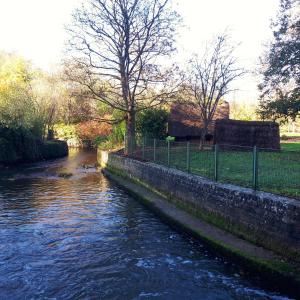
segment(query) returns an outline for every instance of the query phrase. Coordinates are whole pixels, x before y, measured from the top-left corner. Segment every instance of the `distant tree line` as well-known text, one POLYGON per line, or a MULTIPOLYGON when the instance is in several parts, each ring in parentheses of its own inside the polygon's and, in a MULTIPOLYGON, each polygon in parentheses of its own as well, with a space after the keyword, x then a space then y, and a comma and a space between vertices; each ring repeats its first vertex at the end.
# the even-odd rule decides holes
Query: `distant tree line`
MULTIPOLYGON (((170 0, 90 0, 74 13, 73 21, 68 29, 70 36, 67 57, 60 71, 55 74, 48 74, 32 67, 30 63, 19 57, 0 52, 0 127, 30 132, 35 138, 41 141, 52 138, 56 130, 62 137, 77 138, 82 141, 120 143, 124 141, 124 136, 131 141, 127 145, 133 149, 124 149, 128 153, 134 149, 136 134, 162 137, 166 131, 166 126, 169 103, 175 100, 186 101, 193 104, 197 109, 204 125, 202 140, 203 140, 218 106, 232 90, 232 83, 246 72, 240 67, 235 55, 235 47, 227 33, 220 34, 208 44, 203 55, 194 55, 187 64, 186 69, 180 70, 170 59, 176 52, 175 42, 177 30, 181 23, 180 15, 173 9, 170 0)), ((299 58, 300 23, 296 0, 282 0, 278 21, 273 23, 274 39, 262 60, 263 81, 259 87, 261 92, 259 116, 264 119, 295 119, 299 114, 299 87, 300 83, 299 58)), ((232 103, 232 117, 242 119, 252 119, 258 117, 253 106, 232 103)))

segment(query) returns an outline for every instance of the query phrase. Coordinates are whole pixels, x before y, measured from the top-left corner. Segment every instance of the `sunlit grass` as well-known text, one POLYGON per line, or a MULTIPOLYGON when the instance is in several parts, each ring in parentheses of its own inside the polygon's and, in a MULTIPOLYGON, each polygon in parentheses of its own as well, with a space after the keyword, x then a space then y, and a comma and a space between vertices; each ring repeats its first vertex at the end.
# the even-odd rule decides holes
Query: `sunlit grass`
MULTIPOLYGON (((300 143, 284 143, 281 151, 264 151, 260 150, 258 153, 258 186, 259 190, 271 192, 277 194, 298 198, 300 199, 300 143)), ((221 149, 219 150, 218 165, 218 181, 226 183, 230 183, 251 188, 253 187, 253 153, 251 149, 221 149)), ((214 179, 214 165, 215 157, 213 149, 200 150, 198 145, 194 145, 190 148, 189 165, 187 158, 187 150, 185 146, 177 147, 171 147, 170 156, 170 167, 176 168, 185 171, 189 171, 192 173, 212 179, 214 179)), ((156 150, 156 162, 164 165, 168 164, 167 147, 158 147, 156 150)), ((153 149, 148 149, 147 154, 145 158, 152 161, 153 159, 153 149)))

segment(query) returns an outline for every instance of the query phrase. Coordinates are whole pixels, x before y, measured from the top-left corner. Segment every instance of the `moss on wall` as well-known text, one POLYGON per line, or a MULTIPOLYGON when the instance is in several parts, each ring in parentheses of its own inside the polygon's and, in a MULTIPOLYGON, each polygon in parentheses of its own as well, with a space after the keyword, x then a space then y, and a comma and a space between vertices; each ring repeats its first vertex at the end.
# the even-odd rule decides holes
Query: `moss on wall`
MULTIPOLYGON (((159 216, 170 224, 200 239, 211 248, 247 268, 247 272, 254 274, 258 273, 267 276, 269 281, 278 284, 283 288, 293 291, 293 293, 300 288, 300 275, 296 266, 285 260, 271 259, 263 259, 253 254, 246 253, 231 246, 219 240, 215 239, 192 226, 185 224, 179 220, 171 217, 164 211, 158 208, 153 201, 153 198, 149 198, 149 194, 139 192, 137 188, 133 188, 125 184, 129 181, 150 190, 148 185, 133 177, 129 177, 127 173, 122 170, 114 168, 108 166, 105 170, 105 174, 118 183, 137 199, 152 210, 159 216), (117 178, 124 178, 125 183, 123 181, 117 178)), ((180 209, 185 209, 177 202, 176 206, 180 209)), ((155 193, 157 192, 151 188, 151 192, 155 193)))

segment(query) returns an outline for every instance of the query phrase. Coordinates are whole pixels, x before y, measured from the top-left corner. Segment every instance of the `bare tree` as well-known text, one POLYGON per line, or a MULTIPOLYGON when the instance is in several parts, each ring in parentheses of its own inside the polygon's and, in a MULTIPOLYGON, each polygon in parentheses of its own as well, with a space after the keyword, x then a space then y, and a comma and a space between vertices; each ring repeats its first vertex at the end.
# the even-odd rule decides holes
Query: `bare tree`
POLYGON ((196 56, 190 61, 191 70, 187 77, 187 81, 186 88, 189 100, 192 103, 199 109, 199 113, 203 126, 201 137, 201 146, 204 143, 206 134, 208 133, 208 128, 212 121, 216 112, 217 108, 224 96, 233 91, 231 88, 231 83, 237 78, 241 76, 245 73, 244 69, 237 67, 237 61, 233 53, 236 47, 229 44, 227 34, 222 35, 217 37, 211 46, 211 48, 207 48, 202 58, 200 59, 196 56))
POLYGON ((135 117, 137 112, 146 108, 158 105, 167 99, 173 92, 170 82, 171 72, 164 72, 162 68, 163 57, 168 56, 175 50, 174 45, 175 30, 179 17, 170 7, 169 0, 89 0, 88 4, 75 12, 73 25, 69 29, 71 34, 70 45, 73 65, 77 70, 81 70, 79 75, 77 71, 75 75, 70 72, 69 76, 74 80, 85 86, 90 93, 92 98, 97 99, 113 108, 123 112, 126 123, 127 135, 131 142, 126 144, 135 147, 135 117))

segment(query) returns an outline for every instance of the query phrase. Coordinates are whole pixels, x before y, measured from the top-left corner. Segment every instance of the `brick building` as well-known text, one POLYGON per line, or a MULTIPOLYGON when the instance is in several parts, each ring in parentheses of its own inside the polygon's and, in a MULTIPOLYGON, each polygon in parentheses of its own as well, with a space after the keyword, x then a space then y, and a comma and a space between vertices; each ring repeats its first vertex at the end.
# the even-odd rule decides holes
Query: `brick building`
MULTIPOLYGON (((173 103, 171 107, 169 119, 168 124, 168 134, 176 138, 176 140, 200 140, 201 136, 201 132, 203 127, 203 122, 200 115, 200 110, 195 105, 187 103, 173 103)), ((209 126, 209 132, 212 136, 214 135, 215 121, 219 119, 229 119, 229 114, 230 110, 228 102, 224 101, 218 107, 214 116, 213 120, 209 126)))

